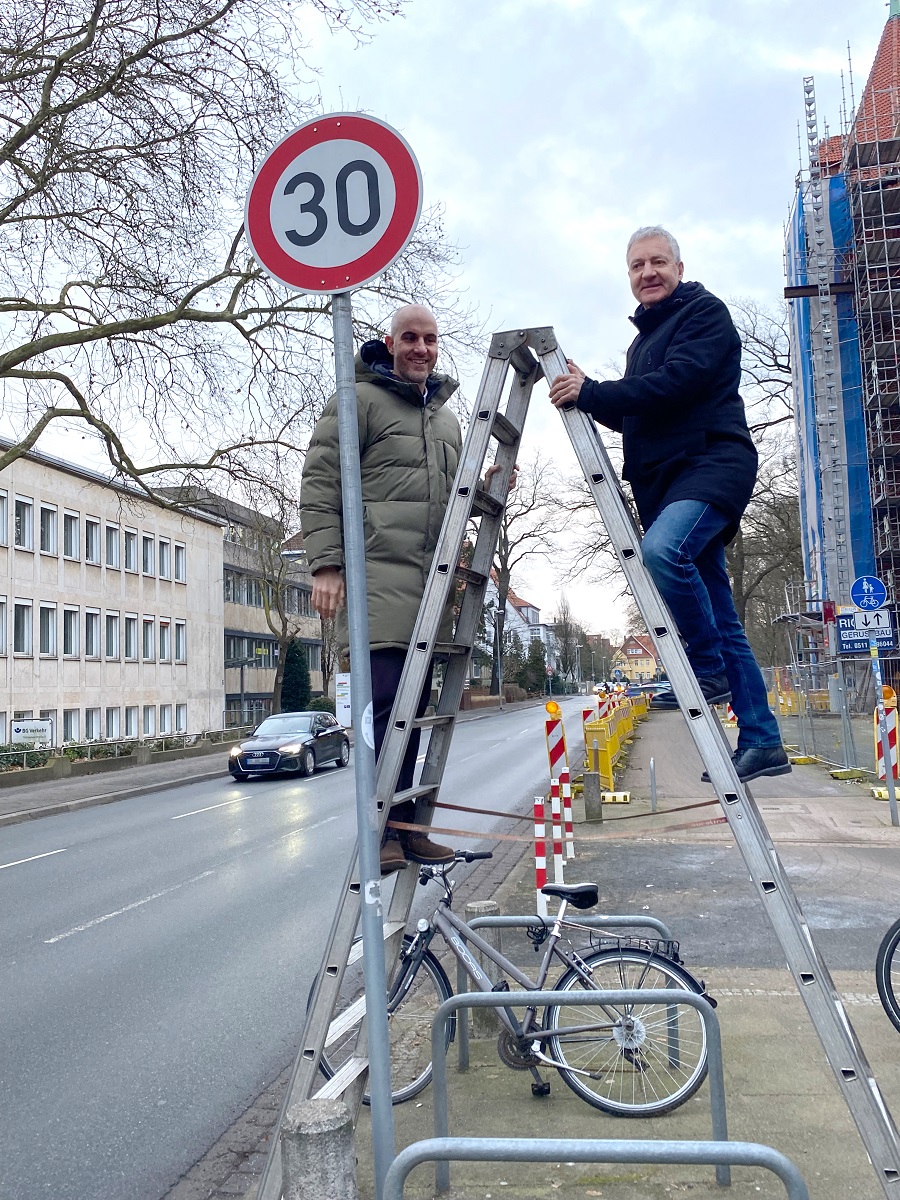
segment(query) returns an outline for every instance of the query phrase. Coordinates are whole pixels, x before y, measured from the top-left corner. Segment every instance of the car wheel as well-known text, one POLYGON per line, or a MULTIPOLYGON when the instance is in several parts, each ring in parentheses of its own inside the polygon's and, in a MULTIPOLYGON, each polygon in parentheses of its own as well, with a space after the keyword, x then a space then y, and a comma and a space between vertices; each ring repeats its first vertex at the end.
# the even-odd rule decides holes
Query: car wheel
POLYGON ((312 749, 306 749, 301 756, 301 765, 302 773, 307 776, 312 776, 316 766, 314 753, 312 749))
POLYGON ((230 773, 232 777, 235 781, 241 782, 246 781, 248 777, 247 773, 239 771, 231 771, 230 773))
POLYGON ((349 764, 350 750, 349 741, 344 740, 341 744, 339 757, 335 761, 337 767, 345 767, 349 764))

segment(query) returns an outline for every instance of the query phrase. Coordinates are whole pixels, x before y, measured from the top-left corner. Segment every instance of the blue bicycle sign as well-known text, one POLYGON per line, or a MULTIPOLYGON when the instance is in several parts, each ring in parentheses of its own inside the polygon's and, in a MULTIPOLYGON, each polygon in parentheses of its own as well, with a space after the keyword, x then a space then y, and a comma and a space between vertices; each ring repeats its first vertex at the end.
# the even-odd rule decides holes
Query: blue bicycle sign
POLYGON ((887 595, 885 584, 878 577, 862 576, 853 581, 850 591, 851 602, 861 611, 874 611, 879 609, 886 603, 887 595))

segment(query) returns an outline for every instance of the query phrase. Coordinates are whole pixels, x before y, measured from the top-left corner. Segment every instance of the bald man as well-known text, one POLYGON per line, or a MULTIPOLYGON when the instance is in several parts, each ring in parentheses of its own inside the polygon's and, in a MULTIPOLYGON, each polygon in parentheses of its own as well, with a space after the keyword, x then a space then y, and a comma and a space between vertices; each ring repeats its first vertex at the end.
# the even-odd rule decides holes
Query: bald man
MULTIPOLYGON (((361 485, 364 512, 370 648, 376 754, 380 752, 445 512, 461 449, 460 423, 446 403, 459 384, 434 370, 438 356, 438 327, 431 311, 420 305, 406 305, 394 313, 388 337, 363 344, 356 362, 361 485)), ((308 563, 313 576, 312 604, 324 618, 336 617, 344 649, 347 643, 337 402, 333 395, 317 422, 305 461, 301 492, 301 522, 308 563)), ((453 849, 433 842, 425 833, 388 831, 381 852, 382 874, 405 868, 408 860, 431 864, 452 861, 453 849)), ((412 787, 420 733, 413 730, 396 788, 400 791, 412 787)), ((392 818, 406 822, 413 821, 415 804, 411 801, 392 807, 392 818)), ((438 641, 452 641, 452 602, 445 612, 438 641)), ((428 677, 416 714, 422 716, 430 698, 431 681, 428 677)))

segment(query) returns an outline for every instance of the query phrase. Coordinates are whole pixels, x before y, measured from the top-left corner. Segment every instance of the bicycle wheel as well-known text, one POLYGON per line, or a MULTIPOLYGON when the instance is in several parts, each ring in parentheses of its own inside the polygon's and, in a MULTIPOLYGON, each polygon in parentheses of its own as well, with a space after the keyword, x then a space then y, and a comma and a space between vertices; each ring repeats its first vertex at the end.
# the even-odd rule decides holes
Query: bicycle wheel
MULTIPOLYGON (((431 1045, 432 1018, 440 1004, 453 995, 450 982, 439 960, 428 949, 416 971, 412 973, 406 960, 401 959, 388 993, 392 1102, 398 1104, 413 1098, 429 1084, 432 1078, 431 1045)), ((359 1025, 354 1025, 339 1041, 329 1046, 321 1061, 321 1071, 330 1079, 353 1051, 359 1025)), ((454 1039, 456 1020, 455 1016, 448 1022, 445 1038, 445 1052, 454 1039)), ((353 1002, 363 991, 361 980, 357 980, 343 1007, 353 1002)), ((412 940, 408 935, 404 940, 404 949, 408 948, 412 940)), ((366 1092, 362 1103, 369 1104, 369 1096, 366 1092)))
MULTIPOLYGON (((603 1111, 618 1116, 642 1117, 665 1113, 681 1105, 698 1090, 708 1072, 706 1025, 699 1011, 687 1005, 646 1003, 632 1003, 620 1005, 549 1005, 544 1012, 543 1028, 555 1032, 547 1039, 548 1055, 566 1066, 557 1068, 565 1083, 586 1102, 603 1111), (608 1020, 611 1028, 567 1034, 566 1029, 608 1020)), ((592 974, 593 985, 587 985, 571 967, 559 980, 556 991, 678 988, 702 994, 703 988, 687 971, 652 951, 636 947, 621 947, 584 954, 583 961, 592 974)))
POLYGON ((882 1004, 889 1018, 896 1028, 900 1031, 900 919, 890 927, 882 941, 877 954, 875 974, 877 987, 882 1004))

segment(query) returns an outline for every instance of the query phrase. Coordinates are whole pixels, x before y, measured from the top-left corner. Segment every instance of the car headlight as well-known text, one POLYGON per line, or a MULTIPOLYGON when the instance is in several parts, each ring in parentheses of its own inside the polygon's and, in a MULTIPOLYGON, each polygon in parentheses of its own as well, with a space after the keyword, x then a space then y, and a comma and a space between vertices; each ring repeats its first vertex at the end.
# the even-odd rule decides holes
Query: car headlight
POLYGON ((229 752, 229 757, 237 757, 241 752, 241 746, 233 746, 229 752))
POLYGON ((300 753, 302 747, 297 744, 289 744, 279 748, 279 753, 287 755, 294 755, 300 753))

